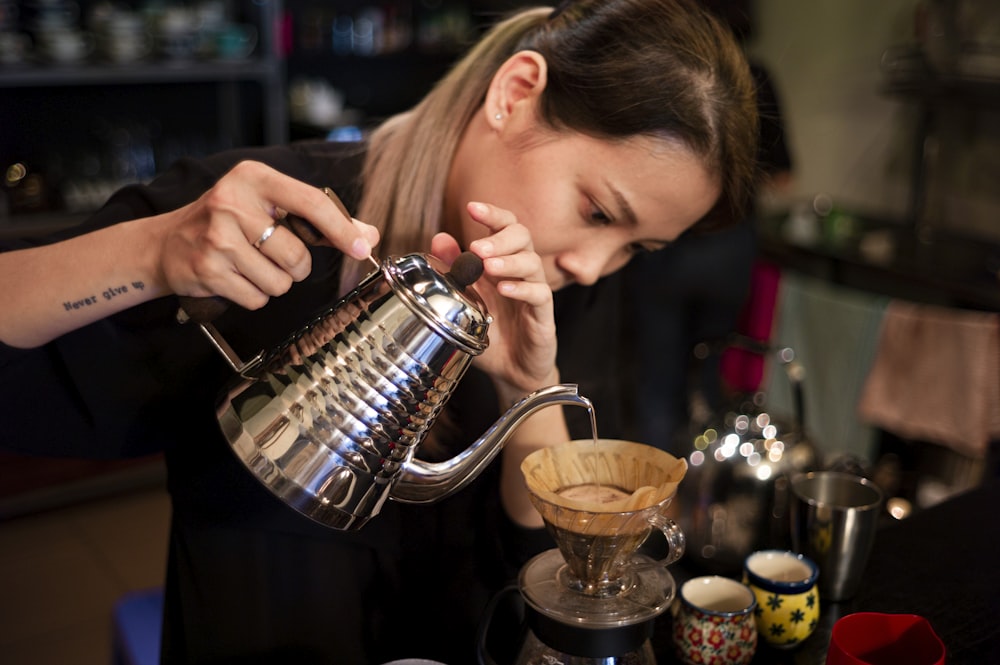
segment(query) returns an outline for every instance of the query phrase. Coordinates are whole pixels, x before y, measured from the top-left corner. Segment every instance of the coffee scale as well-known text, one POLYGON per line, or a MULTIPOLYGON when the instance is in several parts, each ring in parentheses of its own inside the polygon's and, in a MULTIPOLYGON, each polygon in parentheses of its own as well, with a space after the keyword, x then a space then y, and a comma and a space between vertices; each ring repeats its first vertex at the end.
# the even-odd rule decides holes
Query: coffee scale
MULTIPOLYGON (((517 588, 524 603, 524 637, 514 665, 653 665, 655 661, 650 641, 654 620, 668 608, 676 593, 675 581, 665 567, 682 557, 685 539, 679 527, 664 515, 687 468, 686 463, 658 449, 638 443, 605 439, 574 441, 537 451, 526 458, 521 466, 532 501, 558 546, 533 558, 520 571, 517 588), (637 551, 655 529, 664 535, 668 546, 666 558, 657 561, 637 551)), ((493 665, 494 661, 481 650, 481 664, 493 665)))

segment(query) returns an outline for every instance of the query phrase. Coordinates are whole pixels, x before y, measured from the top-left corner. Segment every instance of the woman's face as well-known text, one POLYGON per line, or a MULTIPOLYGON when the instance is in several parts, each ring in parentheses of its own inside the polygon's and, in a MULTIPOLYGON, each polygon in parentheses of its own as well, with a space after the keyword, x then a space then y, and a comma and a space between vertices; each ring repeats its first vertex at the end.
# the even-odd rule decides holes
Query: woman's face
POLYGON ((696 156, 679 144, 644 136, 613 142, 569 132, 540 131, 537 126, 490 132, 461 147, 453 165, 446 198, 447 227, 458 233, 463 246, 487 233, 483 227, 470 219, 464 205, 471 201, 485 202, 508 210, 531 232, 535 251, 541 256, 548 284, 554 291, 573 283, 588 285, 624 266, 638 252, 658 249, 673 241, 711 208, 719 193, 719 184, 696 156))

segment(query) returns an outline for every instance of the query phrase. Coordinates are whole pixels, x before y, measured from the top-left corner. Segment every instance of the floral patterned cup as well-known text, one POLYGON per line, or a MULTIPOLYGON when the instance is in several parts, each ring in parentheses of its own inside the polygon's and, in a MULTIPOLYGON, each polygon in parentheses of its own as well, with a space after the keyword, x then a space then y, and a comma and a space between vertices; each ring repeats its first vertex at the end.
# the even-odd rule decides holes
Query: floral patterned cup
POLYGON ((753 593, 748 587, 734 580, 718 576, 705 576, 691 579, 681 587, 677 613, 674 617, 673 630, 673 642, 679 660, 687 665, 745 665, 752 660, 757 647, 757 630, 754 615, 757 603, 753 593))

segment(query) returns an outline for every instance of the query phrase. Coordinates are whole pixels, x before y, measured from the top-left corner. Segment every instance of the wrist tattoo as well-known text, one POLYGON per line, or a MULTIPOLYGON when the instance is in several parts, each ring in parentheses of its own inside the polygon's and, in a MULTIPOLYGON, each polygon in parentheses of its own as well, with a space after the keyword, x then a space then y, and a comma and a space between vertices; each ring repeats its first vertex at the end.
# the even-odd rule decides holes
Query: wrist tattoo
MULTIPOLYGON (((133 281, 130 286, 125 284, 109 287, 103 291, 102 295, 103 299, 109 301, 120 295, 127 294, 130 290, 142 291, 145 287, 144 282, 140 281, 133 281)), ((98 304, 99 300, 96 295, 92 295, 76 300, 63 302, 64 311, 71 311, 80 309, 98 304)))

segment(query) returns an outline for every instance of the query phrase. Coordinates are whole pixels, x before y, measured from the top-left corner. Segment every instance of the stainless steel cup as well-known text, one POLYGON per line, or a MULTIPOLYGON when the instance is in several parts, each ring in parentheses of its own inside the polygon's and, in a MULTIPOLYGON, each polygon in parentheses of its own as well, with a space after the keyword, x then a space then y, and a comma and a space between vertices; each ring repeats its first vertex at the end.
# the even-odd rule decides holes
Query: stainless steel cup
POLYGON ((874 541, 883 492, 869 480, 848 473, 834 472, 813 472, 792 477, 791 486, 794 497, 790 511, 793 550, 814 560, 820 568, 819 584, 821 599, 834 602, 850 599, 856 593, 874 541))

